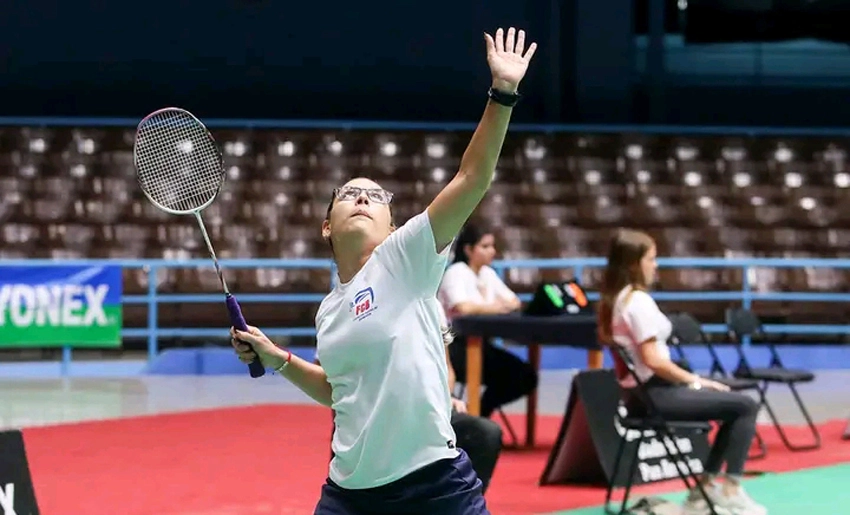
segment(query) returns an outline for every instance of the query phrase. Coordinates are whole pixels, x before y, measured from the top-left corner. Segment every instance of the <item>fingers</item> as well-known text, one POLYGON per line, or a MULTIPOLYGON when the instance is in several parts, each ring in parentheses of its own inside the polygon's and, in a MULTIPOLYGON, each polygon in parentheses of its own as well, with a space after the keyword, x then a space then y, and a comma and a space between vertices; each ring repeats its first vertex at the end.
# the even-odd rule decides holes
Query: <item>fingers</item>
POLYGON ((452 405, 453 405, 454 410, 458 413, 466 413, 467 411, 466 403, 459 399, 453 399, 452 405))
POLYGON ((249 364, 256 360, 258 356, 253 350, 250 345, 233 337, 231 340, 231 344, 235 351, 239 360, 244 363, 249 364))
POLYGON ((248 331, 241 331, 232 327, 231 330, 231 334, 232 338, 238 340, 249 343, 255 343, 263 334, 255 327, 248 326, 248 331))
POLYGON ((518 30, 511 26, 505 35, 505 30, 498 28, 494 38, 485 33, 485 39, 487 43, 488 52, 494 50, 500 53, 506 52, 516 54, 526 61, 530 61, 537 49, 537 43, 531 42, 526 51, 526 32, 523 30, 518 30))
POLYGON ((515 39, 516 31, 514 27, 510 27, 507 32, 505 44, 505 50, 509 52, 515 52, 515 39))
POLYGON ((251 346, 241 341, 232 338, 231 343, 234 349, 238 353, 254 352, 251 346))
POLYGON ((490 54, 496 51, 495 48, 495 43, 493 37, 487 33, 484 33, 485 42, 486 46, 487 53, 490 54))
POLYGON ((537 43, 532 43, 529 47, 526 53, 522 56, 525 61, 530 61, 534 54, 537 48, 537 43))
POLYGON ((257 355, 255 353, 251 352, 247 352, 245 353, 238 353, 237 356, 240 361, 246 364, 249 364, 253 362, 257 359, 257 355))
POLYGON ((496 32, 495 37, 495 45, 496 51, 500 53, 505 51, 504 38, 504 32, 502 28, 498 28, 496 32))

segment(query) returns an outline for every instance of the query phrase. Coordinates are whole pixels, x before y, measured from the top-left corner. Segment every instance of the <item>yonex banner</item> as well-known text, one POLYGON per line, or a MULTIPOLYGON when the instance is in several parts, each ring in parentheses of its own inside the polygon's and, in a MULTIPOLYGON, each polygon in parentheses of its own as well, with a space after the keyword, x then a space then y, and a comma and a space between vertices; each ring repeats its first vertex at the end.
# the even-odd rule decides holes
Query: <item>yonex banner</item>
POLYGON ((58 266, 6 267, 0 266, 0 347, 72 346, 77 347, 116 347, 121 345, 122 311, 121 301, 122 289, 122 279, 121 268, 116 266, 58 266))

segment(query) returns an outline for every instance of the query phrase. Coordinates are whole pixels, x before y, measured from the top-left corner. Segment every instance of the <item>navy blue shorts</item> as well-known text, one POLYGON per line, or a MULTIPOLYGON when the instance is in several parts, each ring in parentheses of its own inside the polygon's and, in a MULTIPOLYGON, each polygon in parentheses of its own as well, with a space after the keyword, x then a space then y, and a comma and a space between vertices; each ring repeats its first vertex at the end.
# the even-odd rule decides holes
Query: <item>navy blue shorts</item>
POLYGON ((465 452, 461 450, 457 458, 437 461, 394 482, 374 488, 353 490, 341 488, 329 479, 322 487, 321 497, 313 515, 490 515, 482 493, 482 483, 473 470, 471 462, 465 452))

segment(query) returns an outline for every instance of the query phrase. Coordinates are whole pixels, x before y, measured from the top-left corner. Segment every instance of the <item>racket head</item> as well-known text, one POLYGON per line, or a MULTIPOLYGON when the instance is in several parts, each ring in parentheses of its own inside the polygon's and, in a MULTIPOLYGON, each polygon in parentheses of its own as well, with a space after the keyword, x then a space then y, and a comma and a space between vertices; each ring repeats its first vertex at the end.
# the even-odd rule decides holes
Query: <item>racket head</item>
POLYGON ((163 211, 174 214, 189 214, 199 212, 211 204, 218 194, 225 178, 222 153, 213 136, 202 122, 187 110, 177 107, 167 107, 153 112, 142 119, 137 127, 134 145, 134 163, 141 189, 150 202, 163 211))

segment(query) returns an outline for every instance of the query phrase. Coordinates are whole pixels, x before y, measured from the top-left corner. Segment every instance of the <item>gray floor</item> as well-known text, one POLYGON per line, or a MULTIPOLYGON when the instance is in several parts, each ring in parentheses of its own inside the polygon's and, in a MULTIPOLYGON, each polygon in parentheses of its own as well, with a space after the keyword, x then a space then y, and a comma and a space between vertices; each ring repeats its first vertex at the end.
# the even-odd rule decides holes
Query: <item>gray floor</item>
MULTIPOLYGON (((73 378, 28 378, 20 377, 0 379, 0 428, 23 427, 204 409, 270 403, 313 403, 305 395, 278 376, 270 375, 257 379, 241 376, 136 376, 123 377, 73 378)), ((850 398, 847 387, 850 371, 820 371, 814 384, 800 386, 800 392, 816 422, 850 417, 850 398)), ((540 413, 561 415, 565 409, 572 371, 544 371, 541 375, 539 398, 540 413)), ((783 421, 799 424, 803 421, 786 387, 778 386, 768 394, 783 421)), ((507 412, 524 412, 524 400, 506 407, 507 412)))

